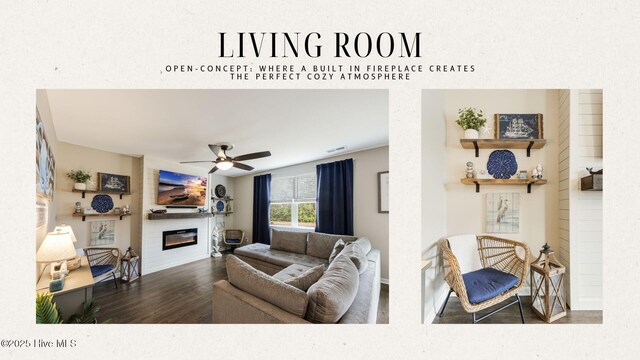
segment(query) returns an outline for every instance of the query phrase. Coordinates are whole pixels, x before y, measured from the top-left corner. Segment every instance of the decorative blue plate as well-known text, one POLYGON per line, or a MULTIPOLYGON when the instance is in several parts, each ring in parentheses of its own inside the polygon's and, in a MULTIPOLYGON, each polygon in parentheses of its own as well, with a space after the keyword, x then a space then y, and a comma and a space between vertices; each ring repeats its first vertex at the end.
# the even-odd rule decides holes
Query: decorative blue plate
POLYGON ((223 201, 217 201, 216 204, 216 210, 219 212, 223 212, 225 207, 225 205, 223 201))
POLYGON ((91 207, 99 213, 103 214, 109 212, 114 206, 113 200, 112 200, 111 196, 107 195, 95 195, 91 203, 91 207))
POLYGON ((511 151, 507 150, 494 150, 490 155, 487 164, 487 169, 489 173, 496 179, 508 179, 512 176, 517 172, 518 166, 516 161, 515 156, 511 151))

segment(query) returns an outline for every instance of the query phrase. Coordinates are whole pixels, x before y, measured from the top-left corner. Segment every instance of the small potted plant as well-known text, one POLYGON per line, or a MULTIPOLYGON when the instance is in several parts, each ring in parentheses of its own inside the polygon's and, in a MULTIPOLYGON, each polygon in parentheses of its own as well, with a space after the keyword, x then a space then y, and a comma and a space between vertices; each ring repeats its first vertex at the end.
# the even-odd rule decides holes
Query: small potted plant
POLYGON ((477 110, 474 108, 465 108, 459 109, 458 114, 459 116, 456 122, 464 131, 464 139, 479 139, 479 129, 486 124, 486 119, 483 114, 482 110, 477 110))
POLYGON ((67 173, 67 176, 74 181, 74 188, 78 190, 86 190, 86 181, 90 179, 91 175, 81 170, 76 170, 78 171, 71 170, 71 171, 67 173))

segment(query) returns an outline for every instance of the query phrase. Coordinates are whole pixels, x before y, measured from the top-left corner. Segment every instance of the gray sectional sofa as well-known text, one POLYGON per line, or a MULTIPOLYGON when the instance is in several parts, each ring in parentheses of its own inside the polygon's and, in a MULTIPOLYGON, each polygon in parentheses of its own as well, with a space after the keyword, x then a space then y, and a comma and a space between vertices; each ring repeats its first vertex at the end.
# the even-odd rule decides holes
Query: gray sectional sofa
POLYGON ((380 284, 380 251, 372 248, 368 239, 353 236, 281 231, 272 229, 271 245, 252 244, 238 248, 227 259, 227 270, 229 279, 216 282, 213 287, 213 323, 376 323, 380 284))

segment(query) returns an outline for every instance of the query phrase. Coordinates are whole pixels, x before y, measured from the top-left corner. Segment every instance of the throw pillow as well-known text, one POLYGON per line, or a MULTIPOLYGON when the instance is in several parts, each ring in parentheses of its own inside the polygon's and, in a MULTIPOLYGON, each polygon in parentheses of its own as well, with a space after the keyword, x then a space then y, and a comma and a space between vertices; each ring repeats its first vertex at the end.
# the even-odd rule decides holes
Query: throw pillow
POLYGON ((316 283, 311 286, 307 292, 309 298, 305 319, 314 323, 336 323, 347 312, 354 300, 358 290, 359 282, 359 274, 357 269, 351 260, 346 256, 340 255, 331 263, 325 273, 316 283))
POLYGON ((229 283, 238 288, 250 294, 276 306, 288 312, 300 317, 305 316, 308 299, 308 295, 303 291, 277 280, 266 274, 254 268, 245 262, 230 254, 227 258, 226 266, 229 283))
POLYGON ((289 252, 301 254, 305 254, 307 245, 307 233, 303 232, 281 231, 276 229, 272 229, 271 237, 271 241, 270 248, 276 250, 281 250, 289 252))
POLYGON ((349 258, 354 264, 358 270, 359 274, 361 274, 365 272, 368 266, 368 259, 366 255, 360 246, 355 242, 351 242, 345 246, 343 250, 339 255, 344 255, 349 257, 349 258))
POLYGON ((324 272, 324 266, 321 265, 311 268, 299 275, 288 279, 283 282, 297 288, 303 291, 306 291, 321 278, 324 272))
POLYGON ((362 249, 365 254, 367 254, 371 251, 372 247, 371 243, 369 239, 365 237, 360 237, 362 238, 358 238, 354 243, 358 244, 362 249))
POLYGON ((343 249, 344 248, 346 244, 345 243, 342 239, 339 239, 334 245, 332 252, 329 258, 329 262, 331 263, 338 255, 343 249))
POLYGON ((330 234, 318 233, 312 232, 314 233, 309 233, 307 245, 307 250, 306 254, 312 256, 324 259, 329 259, 335 244, 340 238, 345 242, 355 241, 358 237, 346 235, 334 235, 330 234))

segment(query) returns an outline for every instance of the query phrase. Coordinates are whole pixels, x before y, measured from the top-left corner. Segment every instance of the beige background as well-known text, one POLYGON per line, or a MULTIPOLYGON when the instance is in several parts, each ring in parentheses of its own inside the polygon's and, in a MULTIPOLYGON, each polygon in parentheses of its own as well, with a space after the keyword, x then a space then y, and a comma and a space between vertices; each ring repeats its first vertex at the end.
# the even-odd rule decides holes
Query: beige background
MULTIPOLYGON (((91 352, 93 358, 178 354, 182 356, 238 358, 341 358, 345 357, 404 358, 488 358, 516 356, 523 359, 556 358, 633 358, 639 330, 637 308, 637 257, 640 247, 636 234, 639 220, 637 177, 634 170, 640 159, 635 139, 639 129, 637 46, 639 7, 632 1, 601 2, 597 1, 497 1, 411 1, 395 4, 378 1, 345 4, 341 1, 284 3, 226 2, 107 2, 87 1, 76 4, 13 2, 0 12, 2 59, 0 67, 0 145, 2 149, 1 224, 0 249, 7 259, 0 264, 7 296, 0 298, 1 339, 65 338, 79 340, 74 349, 0 349, 0 354, 20 358, 40 356, 85 356, 91 352), (389 88, 390 104, 389 168, 391 175, 390 250, 390 324, 385 326, 168 326, 150 325, 128 326, 65 327, 35 326, 33 313, 34 215, 33 161, 35 90, 41 88, 310 88, 389 88), (421 138, 430 132, 420 127, 421 93, 421 89, 604 88, 605 115, 604 138, 608 185, 604 195, 604 324, 576 326, 420 326, 419 261, 421 246, 421 210, 439 205, 422 193, 429 184, 422 183, 421 138), (232 82, 225 77, 211 74, 164 74, 161 68, 170 63, 232 63, 236 60, 217 61, 215 39, 218 31, 319 31, 420 32, 424 33, 422 64, 475 64, 475 73, 425 73, 408 82, 232 82)), ((246 63, 405 63, 400 59, 336 59, 326 56, 321 59, 246 59, 246 63)))

